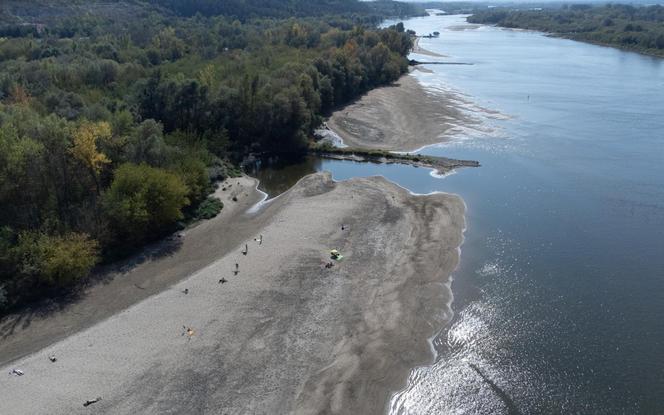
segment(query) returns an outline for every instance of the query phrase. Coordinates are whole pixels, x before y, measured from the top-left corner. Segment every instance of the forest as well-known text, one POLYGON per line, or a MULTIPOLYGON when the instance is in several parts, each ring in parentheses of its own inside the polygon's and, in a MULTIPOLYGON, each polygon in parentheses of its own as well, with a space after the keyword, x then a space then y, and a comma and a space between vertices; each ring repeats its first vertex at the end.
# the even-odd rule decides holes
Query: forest
MULTIPOLYGON (((374 87, 392 82, 406 72, 412 40, 401 24, 381 30, 374 26, 381 12, 350 0, 239 2, 154 0, 152 5, 141 1, 55 2, 30 8, 9 0, 0 10, 0 313, 32 301, 66 292, 87 278, 95 266, 121 258, 197 218, 214 216, 223 206, 209 195, 216 181, 238 173, 237 164, 249 154, 276 153, 296 155, 306 151, 310 135, 328 112, 374 87), (281 5, 295 6, 298 17, 285 17, 281 5), (223 7, 237 5, 231 12, 223 7)), ((383 12, 414 9, 384 2, 383 12)))
POLYGON ((576 40, 616 47, 656 56, 664 57, 664 6, 659 5, 647 6, 612 4, 598 6, 579 4, 575 5, 565 5, 560 8, 549 8, 529 10, 515 10, 507 8, 494 8, 487 10, 475 11, 468 21, 474 23, 494 24, 505 27, 538 30, 576 40))
POLYGON ((384 0, 369 2, 361 2, 354 0, 319 0, 315 1, 305 0, 227 0, 223 1, 215 0, 149 0, 153 4, 162 6, 180 15, 187 16, 192 16, 196 14, 230 16, 242 20, 258 17, 276 17, 280 18, 322 16, 329 15, 352 15, 377 22, 383 16, 394 16, 401 17, 405 16, 424 15, 424 7, 417 8, 413 4, 384 0))

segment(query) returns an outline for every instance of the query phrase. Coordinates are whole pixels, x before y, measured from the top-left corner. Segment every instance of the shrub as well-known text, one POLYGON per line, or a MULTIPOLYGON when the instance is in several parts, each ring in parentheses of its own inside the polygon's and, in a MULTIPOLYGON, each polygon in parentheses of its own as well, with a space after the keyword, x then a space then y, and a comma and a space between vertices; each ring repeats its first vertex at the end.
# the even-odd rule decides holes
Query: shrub
POLYGON ((69 286, 87 276, 92 268, 99 261, 99 246, 96 240, 90 238, 85 234, 72 232, 62 235, 48 235, 44 233, 32 231, 19 234, 18 244, 14 249, 21 273, 25 275, 34 277, 40 282, 50 286, 63 287, 69 286))
POLYGON ((222 201, 215 197, 209 197, 201 203, 198 207, 195 213, 195 219, 210 219, 216 217, 220 213, 224 206, 222 201))
POLYGON ((190 191, 180 177, 163 169, 152 167, 145 164, 137 165, 127 163, 121 166, 116 170, 114 179, 109 189, 104 193, 103 200, 104 212, 111 225, 111 229, 115 230, 117 242, 127 242, 133 245, 157 237, 183 217, 182 208, 190 204, 187 195, 190 191))

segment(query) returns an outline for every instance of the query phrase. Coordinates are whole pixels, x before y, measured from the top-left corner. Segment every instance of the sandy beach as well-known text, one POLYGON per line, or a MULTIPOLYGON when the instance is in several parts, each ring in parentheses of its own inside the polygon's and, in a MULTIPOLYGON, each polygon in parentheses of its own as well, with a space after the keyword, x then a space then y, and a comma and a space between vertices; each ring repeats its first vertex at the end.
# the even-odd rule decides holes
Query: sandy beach
MULTIPOLYGON (((456 266, 464 225, 464 203, 456 196, 441 194, 415 196, 380 177, 335 183, 325 172, 303 178, 294 188, 262 207, 257 213, 239 215, 238 224, 215 239, 202 228, 197 243, 186 241, 201 257, 209 257, 212 250, 219 253, 206 265, 202 259, 189 266, 179 252, 142 266, 153 270, 152 280, 163 280, 159 273, 177 274, 169 268, 200 268, 191 276, 111 317, 2 368, 5 374, 0 377, 0 413, 78 413, 149 414, 178 413, 383 413, 391 392, 403 386, 411 369, 433 359, 428 340, 452 314, 445 306, 450 301, 449 276, 456 266), (329 260, 329 250, 336 247, 345 257, 339 262, 329 260), (226 253, 223 243, 243 239, 226 253), (83 403, 98 396, 103 399, 86 408, 83 403), (23 376, 7 374, 14 367, 25 371, 23 376), (56 355, 57 362, 49 362, 49 355, 56 355), (160 262, 176 261, 162 268, 160 262), (262 235, 262 244, 253 239, 262 235), (330 269, 324 263, 335 262, 330 269)), ((32 325, 17 334, 18 338, 30 332, 32 325)), ((200 226, 221 226, 211 221, 200 226)))
POLYGON ((393 85, 374 89, 352 104, 332 114, 327 123, 328 127, 338 134, 347 146, 400 151, 414 151, 424 146, 444 142, 453 128, 460 125, 472 125, 474 121, 455 105, 459 98, 442 92, 427 92, 412 75, 404 75, 393 85))

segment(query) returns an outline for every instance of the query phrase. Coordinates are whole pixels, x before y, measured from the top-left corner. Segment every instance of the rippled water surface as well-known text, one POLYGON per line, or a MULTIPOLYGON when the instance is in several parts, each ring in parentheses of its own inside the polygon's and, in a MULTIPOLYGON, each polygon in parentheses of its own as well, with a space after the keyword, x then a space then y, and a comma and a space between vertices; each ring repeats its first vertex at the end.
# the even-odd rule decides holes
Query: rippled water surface
POLYGON ((432 16, 405 21, 406 26, 420 33, 441 32, 439 39, 422 39, 421 47, 449 56, 446 60, 474 63, 467 66, 428 65, 432 73, 416 72, 418 79, 431 90, 457 91, 471 113, 483 121, 483 127, 472 131, 461 128, 450 143, 424 150, 428 153, 481 161, 482 168, 462 170, 445 178, 435 178, 425 168, 319 160, 307 163, 307 170, 331 170, 336 179, 381 174, 415 192, 445 191, 460 194, 466 202, 468 227, 460 267, 454 275, 455 319, 434 342, 440 354, 434 365, 414 370, 407 389, 396 394, 391 404, 393 413, 664 413, 664 61, 632 53, 555 38, 536 33, 485 27, 458 31, 465 19, 459 16, 432 16))

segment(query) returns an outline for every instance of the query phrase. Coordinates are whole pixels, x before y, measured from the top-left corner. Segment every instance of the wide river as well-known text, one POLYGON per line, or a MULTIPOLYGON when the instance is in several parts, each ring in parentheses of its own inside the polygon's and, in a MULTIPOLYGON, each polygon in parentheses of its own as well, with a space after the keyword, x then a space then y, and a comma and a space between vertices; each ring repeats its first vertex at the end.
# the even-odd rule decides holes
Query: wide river
POLYGON ((416 59, 467 62, 474 65, 427 65, 432 73, 413 73, 428 89, 456 92, 470 114, 482 123, 478 129, 460 128, 449 143, 424 149, 426 153, 481 161, 482 168, 461 170, 444 178, 433 177, 428 170, 404 166, 313 160, 303 165, 262 172, 263 185, 272 193, 308 171, 329 169, 337 179, 380 174, 418 194, 439 191, 461 194, 467 205, 467 228, 459 267, 453 278, 455 320, 432 342, 439 353, 434 364, 413 370, 407 388, 395 395, 391 403, 392 413, 583 413, 664 413, 664 61, 628 52, 550 37, 533 32, 467 26, 463 16, 432 16, 407 20, 404 25, 420 34, 440 31, 440 38, 421 39, 421 47, 449 57, 416 59))

